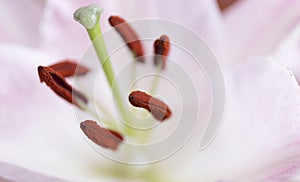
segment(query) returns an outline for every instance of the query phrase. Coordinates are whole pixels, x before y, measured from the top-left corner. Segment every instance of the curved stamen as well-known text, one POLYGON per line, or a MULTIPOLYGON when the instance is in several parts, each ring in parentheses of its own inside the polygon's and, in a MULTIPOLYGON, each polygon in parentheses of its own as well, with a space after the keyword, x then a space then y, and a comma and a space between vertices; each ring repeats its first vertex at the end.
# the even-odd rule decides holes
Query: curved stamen
POLYGON ((63 98, 70 103, 71 103, 81 108, 79 102, 80 101, 84 103, 88 102, 87 98, 81 93, 78 91, 72 88, 72 86, 68 84, 63 76, 58 72, 48 67, 40 66, 38 67, 38 71, 39 77, 41 82, 45 82, 47 86, 48 86, 58 95, 63 98))

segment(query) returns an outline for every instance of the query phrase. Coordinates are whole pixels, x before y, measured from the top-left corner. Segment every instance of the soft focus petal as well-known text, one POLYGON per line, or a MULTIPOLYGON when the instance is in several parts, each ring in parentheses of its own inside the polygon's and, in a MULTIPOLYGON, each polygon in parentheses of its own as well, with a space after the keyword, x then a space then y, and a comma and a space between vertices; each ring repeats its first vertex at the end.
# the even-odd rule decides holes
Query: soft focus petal
POLYGON ((47 88, 43 85, 39 83, 37 72, 37 65, 41 64, 47 60, 47 56, 30 49, 21 48, 15 47, 1 46, 0 52, 1 58, 1 65, 3 69, 0 74, 2 87, 0 94, 1 101, 0 109, 1 113, 0 128, 0 145, 2 150, 0 152, 0 160, 6 162, 14 164, 45 173, 55 175, 68 166, 68 162, 64 166, 62 161, 68 161, 69 156, 68 151, 76 152, 78 148, 75 140, 81 140, 79 131, 72 115, 72 107, 57 97, 47 88))
POLYGON ((179 23, 189 27, 198 33, 217 51, 222 50, 220 43, 224 42, 222 34, 222 30, 221 14, 215 1, 207 0, 200 1, 192 0, 181 2, 174 2, 170 0, 164 1, 128 0, 120 1, 115 0, 100 2, 95 0, 84 1, 80 0, 70 2, 52 1, 47 2, 45 13, 41 27, 42 41, 40 45, 41 48, 57 55, 67 55, 78 58, 89 44, 87 33, 83 27, 73 20, 73 15, 74 10, 81 6, 96 3, 101 5, 105 8, 103 14, 101 17, 101 24, 104 30, 109 29, 108 19, 110 15, 118 15, 122 16, 129 21, 145 18, 152 18, 165 19, 179 23))
POLYGON ((233 170, 232 179, 238 179, 233 176, 239 174, 242 178, 239 180, 250 178, 261 173, 269 170, 273 170, 275 166, 281 165, 288 160, 299 155, 299 145, 291 144, 298 141, 300 136, 299 112, 300 108, 300 90, 294 77, 290 71, 271 60, 260 59, 252 63, 248 62, 237 66, 229 72, 225 72, 225 76, 227 91, 227 106, 223 126, 216 142, 212 146, 220 145, 223 157, 220 162, 224 161, 224 164, 228 166, 229 171, 233 170))
MULTIPOLYGON (((177 172, 178 176, 194 176, 194 180, 200 177, 206 181, 213 181, 221 179, 236 181, 243 181, 263 176, 265 179, 267 174, 275 174, 277 170, 293 163, 300 153, 299 141, 300 135, 299 111, 300 109, 300 90, 294 77, 289 71, 280 65, 264 59, 250 60, 224 71, 224 76, 226 84, 227 103, 224 121, 217 137, 207 149, 203 151, 198 151, 199 139, 196 132, 194 140, 190 140, 190 146, 185 146, 195 149, 191 154, 184 150, 176 154, 183 158, 186 162, 190 160, 190 162, 180 166, 185 169, 191 166, 198 166, 189 171, 185 170, 181 172, 177 172), (189 159, 185 156, 194 156, 189 159)), ((294 170, 289 175, 293 174, 294 170)))
POLYGON ((283 65, 290 69, 295 75, 298 82, 299 84, 300 78, 300 24, 298 24, 297 28, 289 34, 289 35, 282 44, 281 43, 278 47, 275 52, 275 57, 278 62, 283 65))
MULTIPOLYGON (((296 172, 299 171, 300 167, 300 163, 299 158, 295 158, 288 161, 282 161, 280 164, 273 166, 273 171, 265 171, 265 173, 263 176, 256 178, 255 178, 250 181, 261 181, 274 182, 293 181, 298 181, 300 180, 295 180, 293 179, 296 172)), ((272 170, 272 167, 271 168, 272 170)))
POLYGON ((257 0, 246 0, 238 3, 225 13, 225 22, 228 33, 228 50, 227 61, 239 61, 244 58, 257 55, 264 55, 270 53, 300 21, 300 1, 296 0, 267 0, 263 1, 257 0))
MULTIPOLYGON (((0 162, 0 181, 3 182, 69 182, 66 180, 60 179, 46 175, 39 173, 35 171, 29 170, 18 166, 0 162)), ((93 181, 102 182, 129 182, 125 180, 121 179, 110 179, 106 177, 96 179, 93 181)), ((130 180, 130 182, 135 182, 139 182, 140 181, 134 180, 130 180)), ((79 179, 75 180, 73 181, 79 181, 77 180, 79 179)))
POLYGON ((0 163, 0 181, 5 182, 11 182, 15 181, 30 182, 34 181, 45 182, 66 182, 68 181, 62 180, 48 176, 32 171, 16 166, 1 162, 0 163))
POLYGON ((41 22, 42 17, 45 4, 45 0, 28 0, 30 1, 22 0, 12 0, 8 1, 0 1, 0 10, 1 14, 0 19, 0 42, 14 43, 26 45, 31 46, 37 46, 40 37, 39 34, 39 26, 41 22))
MULTIPOLYGON (((73 57, 78 58, 89 43, 84 27, 73 21, 72 12, 80 6, 94 2, 78 1, 69 2, 47 1, 43 19, 40 30, 42 41, 39 45, 41 52, 20 46, 0 46, 1 65, 4 69, 0 73, 1 78, 0 105, 1 118, 0 123, 0 160, 36 171, 70 180, 89 181, 109 181, 103 177, 103 166, 111 164, 109 160, 104 159, 89 147, 80 133, 79 125, 72 114, 72 106, 60 99, 47 88, 38 82, 37 65, 53 62, 53 58, 73 57)), ((300 90, 293 75, 286 69, 279 64, 263 59, 246 61, 225 69, 224 74, 227 90, 227 108, 222 128, 216 139, 209 148, 204 151, 197 151, 199 140, 197 133, 187 146, 173 156, 155 165, 173 174, 176 169, 176 178, 185 180, 192 177, 199 181, 213 181, 221 179, 242 181, 249 180, 267 180, 272 181, 288 180, 299 167, 298 162, 300 131, 299 117, 300 103, 300 90)), ((219 57, 233 61, 238 61, 245 57, 266 54, 273 50, 298 21, 300 4, 297 0, 256 1, 250 0, 239 3, 226 12, 226 23, 229 33, 228 49, 224 49, 222 17, 216 6, 216 2, 211 0, 197 1, 190 0, 176 3, 168 0, 163 2, 151 1, 119 1, 113 0, 105 3, 106 11, 101 20, 106 22, 109 14, 125 15, 128 20, 140 18, 162 18, 181 23, 194 29, 207 40, 219 57), (222 57, 228 52, 227 58, 222 57)), ((21 42, 30 45, 35 45, 30 41, 37 39, 29 36, 22 39, 8 39, 4 41, 21 42)), ((300 45, 292 41, 291 45, 295 46, 295 55, 300 45)), ((40 19, 35 19, 33 27, 39 25, 40 19)), ((297 66, 291 66, 293 71, 297 70, 297 66)), ((115 164, 111 165, 117 168, 122 166, 115 164)), ((34 27, 33 33, 39 35, 34 27)), ((3 178, 12 179, 11 175, 3 178)), ((105 30, 109 25, 104 23, 105 30)), ((20 36, 25 34, 13 33, 20 36)), ((281 54, 285 59, 285 53, 281 54)))
POLYGON ((223 38, 223 34, 222 15, 219 10, 216 2, 211 0, 203 0, 199 1, 195 0, 179 1, 175 2, 171 0, 158 1, 156 0, 151 1, 143 0, 130 0, 118 1, 114 0, 106 4, 108 7, 107 9, 112 13, 126 16, 126 20, 133 20, 145 18, 151 18, 164 19, 178 23, 186 26, 196 32, 208 42, 208 43, 218 55, 221 54, 222 48, 223 38))
MULTIPOLYGON (((0 107, 0 161, 15 165, 56 177, 73 181, 115 181, 109 176, 110 172, 105 167, 112 168, 119 167, 117 163, 113 163, 109 160, 103 157, 92 149, 85 140, 80 130, 79 124, 73 114, 73 106, 58 97, 49 89, 45 85, 40 83, 37 74, 37 66, 41 64, 48 64, 50 56, 43 54, 35 50, 22 47, 1 45, 0 49, 1 65, 3 69, 0 73, 0 84, 2 85, 0 93, 0 98, 1 102, 0 107)), ((10 179, 8 175, 4 177, 10 179)))
POLYGON ((76 9, 80 7, 95 3, 100 3, 96 0, 82 1, 78 0, 72 1, 52 1, 47 1, 44 14, 42 23, 40 27, 41 39, 39 46, 43 51, 46 51, 58 57, 63 57, 67 56, 73 58, 79 59, 82 54, 87 47, 90 43, 86 30, 78 23, 73 19, 73 14, 76 9))

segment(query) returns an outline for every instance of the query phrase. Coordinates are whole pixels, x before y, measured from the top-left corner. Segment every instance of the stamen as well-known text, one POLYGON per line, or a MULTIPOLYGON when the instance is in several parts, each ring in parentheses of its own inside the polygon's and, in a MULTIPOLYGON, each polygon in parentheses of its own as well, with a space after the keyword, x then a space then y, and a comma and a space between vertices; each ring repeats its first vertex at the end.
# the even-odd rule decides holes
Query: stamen
POLYGON ((170 117, 172 113, 168 105, 161 101, 144 92, 140 91, 133 91, 129 96, 129 100, 132 105, 136 107, 140 107, 148 110, 153 116, 155 118, 160 121, 162 121, 170 117))
POLYGON ((102 128, 94 121, 90 120, 86 120, 80 124, 80 127, 86 136, 91 140, 98 145, 102 147, 107 148, 114 150, 116 150, 121 142, 123 141, 123 136, 117 132, 108 129, 102 128))
POLYGON ((141 42, 137 34, 126 21, 122 18, 118 16, 111 16, 109 19, 109 23, 117 30, 123 39, 127 44, 130 49, 139 62, 143 62, 145 61, 143 57, 144 55, 144 50, 141 42))
POLYGON ((49 67, 58 72, 64 77, 67 77, 74 76, 74 74, 79 75, 85 75, 89 70, 89 69, 85 67, 74 62, 68 61, 70 60, 64 60, 66 61, 59 62, 55 64, 49 66, 49 67))
POLYGON ((63 76, 58 72, 48 67, 40 66, 38 67, 38 71, 39 77, 41 82, 45 82, 56 94, 63 98, 70 103, 71 103, 81 108, 78 102, 79 100, 85 103, 89 102, 88 101, 86 97, 83 94, 76 90, 72 88, 72 86, 68 84, 63 76), (72 94, 72 90, 73 92, 74 99, 73 100, 72 94))
POLYGON ((167 35, 162 35, 161 37, 154 42, 154 54, 155 52, 154 63, 156 65, 162 65, 162 69, 165 69, 166 63, 166 59, 169 52, 170 47, 169 38, 167 35))

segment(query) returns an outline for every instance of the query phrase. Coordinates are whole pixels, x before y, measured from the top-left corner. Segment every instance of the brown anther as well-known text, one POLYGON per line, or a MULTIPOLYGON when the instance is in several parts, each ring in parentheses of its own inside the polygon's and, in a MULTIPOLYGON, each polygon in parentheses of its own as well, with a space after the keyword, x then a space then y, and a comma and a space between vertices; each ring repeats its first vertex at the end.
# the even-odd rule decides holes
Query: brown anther
POLYGON ((169 37, 166 35, 162 35, 159 39, 155 40, 154 45, 154 54, 155 52, 154 63, 156 65, 162 65, 162 69, 164 69, 166 65, 166 59, 168 55, 170 47, 169 37))
POLYGON ((139 62, 143 62, 145 61, 143 57, 144 56, 144 52, 142 44, 137 34, 126 21, 122 18, 118 16, 111 16, 109 19, 109 21, 110 25, 114 27, 116 29, 123 39, 127 44, 130 49, 139 62))
POLYGON ((155 118, 160 121, 162 121, 170 117, 172 113, 168 105, 161 101, 144 92, 140 91, 133 91, 129 96, 129 100, 132 105, 136 107, 140 107, 148 110, 153 116, 155 118))
POLYGON ((68 77, 76 75, 85 75, 89 70, 89 69, 85 67, 74 62, 67 60, 65 60, 49 66, 47 66, 58 72, 64 77, 68 77))
POLYGON ((223 12, 228 8, 237 2, 239 1, 237 0, 217 0, 217 2, 221 11, 223 12))
POLYGON ((49 86, 55 93, 69 102, 79 107, 80 107, 79 103, 77 101, 79 100, 85 103, 89 102, 88 101, 86 97, 83 94, 76 90, 72 88, 72 86, 68 84, 63 76, 58 72, 49 67, 40 66, 38 67, 38 71, 39 77, 41 82, 45 82, 47 86, 49 86), (72 91, 73 93, 73 98, 72 95, 72 91))
POLYGON ((86 120, 80 124, 80 127, 86 136, 91 140, 98 145, 102 147, 107 148, 114 150, 116 150, 121 142, 123 141, 123 136, 117 132, 108 129, 102 128, 94 121, 90 120, 86 120))

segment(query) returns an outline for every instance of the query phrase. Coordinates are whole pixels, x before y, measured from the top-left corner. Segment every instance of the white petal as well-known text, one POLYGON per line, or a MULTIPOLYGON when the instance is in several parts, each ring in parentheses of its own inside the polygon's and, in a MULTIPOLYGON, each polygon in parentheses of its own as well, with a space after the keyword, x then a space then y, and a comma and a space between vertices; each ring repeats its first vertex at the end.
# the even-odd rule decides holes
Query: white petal
POLYGON ((229 72, 225 73, 227 89, 227 107, 222 128, 218 137, 220 141, 223 141, 222 154, 224 158, 218 162, 226 161, 225 164, 230 164, 228 171, 235 169, 241 169, 236 172, 244 179, 268 170, 273 170, 274 166, 279 163, 281 165, 289 159, 299 155, 294 150, 299 151, 299 146, 291 144, 298 141, 300 128, 299 120, 300 100, 300 90, 295 79, 290 71, 272 61, 260 60, 252 63, 241 64, 229 72))
MULTIPOLYGON (((193 153, 188 153, 187 149, 176 153, 177 159, 174 165, 180 161, 180 157, 185 161, 178 167, 177 178, 182 175, 182 179, 193 176, 195 180, 214 181, 222 179, 237 181, 244 181, 260 177, 260 179, 265 178, 283 168, 296 162, 300 152, 299 141, 300 126, 299 122, 300 98, 300 90, 294 77, 289 71, 280 65, 268 60, 260 59, 247 61, 223 72, 226 84, 226 93, 227 97, 225 117, 218 135, 209 147, 203 151, 198 150, 200 139, 196 131, 194 137, 186 147, 192 149, 193 153), (179 171, 188 168, 192 170, 179 171)), ((289 175, 293 175, 294 169, 289 175)))

